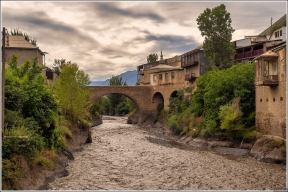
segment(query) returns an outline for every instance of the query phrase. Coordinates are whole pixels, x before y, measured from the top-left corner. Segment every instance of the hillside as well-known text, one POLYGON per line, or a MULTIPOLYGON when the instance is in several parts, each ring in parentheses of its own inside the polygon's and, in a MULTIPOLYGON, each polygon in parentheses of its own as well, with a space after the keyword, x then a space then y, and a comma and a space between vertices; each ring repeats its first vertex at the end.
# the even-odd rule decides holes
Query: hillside
MULTIPOLYGON (((128 86, 134 86, 136 84, 137 80, 137 71, 135 70, 131 71, 127 71, 119 75, 118 76, 118 77, 122 77, 122 80, 126 82, 128 86)), ((111 79, 108 79, 104 81, 92 81, 90 84, 90 86, 107 86, 109 84, 109 80, 111 79)))

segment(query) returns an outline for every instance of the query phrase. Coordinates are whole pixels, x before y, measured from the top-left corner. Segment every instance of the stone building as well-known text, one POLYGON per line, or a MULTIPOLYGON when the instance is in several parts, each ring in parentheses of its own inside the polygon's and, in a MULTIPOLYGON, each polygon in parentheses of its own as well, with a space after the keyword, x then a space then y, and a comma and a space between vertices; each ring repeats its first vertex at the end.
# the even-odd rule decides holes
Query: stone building
POLYGON ((283 42, 272 48, 268 51, 254 59, 255 65, 255 89, 256 95, 255 99, 256 111, 256 129, 261 132, 265 134, 274 135, 286 138, 286 65, 286 41, 283 42))
POLYGON ((235 52, 235 54, 233 58, 233 62, 234 64, 241 63, 245 63, 252 62, 253 59, 266 52, 272 48, 276 45, 284 41, 286 41, 286 14, 283 16, 270 26, 258 35, 250 36, 244 36, 244 39, 233 41, 235 52))
MULTIPOLYGON (((24 36, 20 35, 7 35, 5 41, 5 65, 7 65, 8 61, 11 59, 13 54, 17 54, 18 56, 18 60, 17 60, 20 65, 24 63, 26 59, 29 59, 31 62, 33 58, 38 57, 38 61, 37 61, 39 66, 45 66, 45 55, 49 53, 45 52, 44 52, 39 49, 40 48, 36 46, 27 41, 24 36)), ((56 79, 56 72, 55 74, 51 68, 45 67, 42 72, 42 75, 48 79, 55 81, 56 79)))
POLYGON ((206 73, 206 66, 207 66, 209 62, 208 61, 204 55, 203 48, 203 44, 194 49, 185 53, 181 55, 181 66, 184 70, 184 76, 185 74, 184 82, 186 87, 188 86, 192 86, 196 87, 196 81, 198 77, 206 73))
POLYGON ((162 51, 161 50, 160 60, 152 63, 143 64, 138 66, 137 67, 138 81, 139 85, 150 85, 155 84, 154 81, 151 81, 150 74, 155 71, 155 67, 161 64, 162 65, 166 65, 166 67, 180 67, 181 65, 181 56, 177 56, 167 59, 163 59, 162 51), (152 69, 153 67, 154 69, 152 69))
POLYGON ((155 62, 151 63, 144 64, 137 67, 138 75, 139 75, 138 82, 141 87, 141 85, 145 86, 146 85, 153 86, 153 88, 156 92, 153 94, 152 101, 153 108, 157 108, 159 104, 163 105, 165 110, 169 109, 169 97, 176 97, 177 91, 185 87, 184 70, 181 66, 181 56, 176 56, 168 59, 164 59, 161 50, 160 60, 155 62))

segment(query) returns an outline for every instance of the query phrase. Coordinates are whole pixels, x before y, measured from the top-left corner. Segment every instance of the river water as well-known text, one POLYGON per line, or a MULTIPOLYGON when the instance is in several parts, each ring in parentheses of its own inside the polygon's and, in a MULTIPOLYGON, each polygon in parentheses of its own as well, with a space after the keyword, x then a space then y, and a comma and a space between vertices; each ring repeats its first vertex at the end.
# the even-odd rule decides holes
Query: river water
POLYGON ((195 147, 178 147, 182 144, 172 143, 157 136, 144 129, 134 125, 125 124, 126 120, 125 117, 104 117, 103 124, 94 127, 92 133, 93 143, 85 145, 83 151, 74 154, 75 160, 70 162, 67 168, 70 174, 66 177, 56 179, 50 186, 50 190, 270 190, 285 189, 286 185, 286 171, 282 165, 260 163, 253 159, 246 157, 234 157, 221 155, 211 150, 205 150, 195 147))

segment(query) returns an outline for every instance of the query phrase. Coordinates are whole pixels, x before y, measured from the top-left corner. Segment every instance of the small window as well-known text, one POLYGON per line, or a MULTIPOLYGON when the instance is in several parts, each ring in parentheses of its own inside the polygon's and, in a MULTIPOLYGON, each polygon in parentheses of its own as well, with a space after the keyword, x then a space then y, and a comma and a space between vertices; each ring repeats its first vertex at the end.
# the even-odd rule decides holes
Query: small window
POLYGON ((275 102, 275 98, 273 98, 273 102, 275 102))
POLYGON ((172 80, 175 76, 175 72, 172 72, 171 75, 172 80))
POLYGON ((282 36, 282 30, 280 30, 280 35, 278 36, 282 36))
POLYGON ((262 99, 260 99, 260 102, 262 102, 262 99))
POLYGON ((268 102, 268 98, 266 98, 266 102, 268 102))
POLYGON ((157 80, 157 76, 155 75, 153 75, 153 81, 156 81, 157 80))
POLYGON ((162 80, 162 74, 159 74, 159 80, 162 80))
POLYGON ((283 101, 283 97, 280 97, 280 101, 283 101))
POLYGON ((168 80, 169 78, 169 74, 167 73, 165 73, 165 80, 168 80))
MULTIPOLYGON (((279 37, 279 31, 276 31, 275 34, 275 38, 279 37)), ((282 32, 281 31, 281 33, 282 33, 282 32)))

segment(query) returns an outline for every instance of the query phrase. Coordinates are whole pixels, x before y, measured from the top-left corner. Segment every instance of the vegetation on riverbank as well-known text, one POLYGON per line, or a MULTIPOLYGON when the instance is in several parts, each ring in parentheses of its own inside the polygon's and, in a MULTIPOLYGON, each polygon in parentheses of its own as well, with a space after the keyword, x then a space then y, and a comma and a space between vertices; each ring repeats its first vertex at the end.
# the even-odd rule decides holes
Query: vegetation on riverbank
POLYGON ((243 140, 249 142, 255 141, 258 134, 255 129, 255 97, 254 74, 254 64, 247 64, 235 65, 230 68, 223 70, 211 70, 204 75, 199 77, 197 81, 197 87, 191 96, 191 89, 181 90, 177 92, 177 97, 170 99, 170 109, 167 111, 162 111, 158 116, 166 121, 171 131, 178 135, 189 135, 193 137, 200 137, 204 138, 213 137, 217 137, 226 140, 230 140, 239 141, 243 140))
POLYGON ((11 189, 21 189, 18 180, 24 177, 24 167, 20 167, 23 161, 27 161, 28 168, 39 167, 50 170, 56 167, 57 154, 68 148, 67 141, 72 138, 73 130, 81 128, 89 128, 88 121, 91 115, 90 114, 91 103, 88 90, 86 86, 90 83, 89 78, 84 72, 79 70, 77 64, 64 64, 58 79, 52 86, 48 86, 42 74, 43 67, 37 66, 38 62, 36 57, 32 61, 26 60, 21 66, 17 62, 17 56, 13 55, 12 59, 8 62, 8 66, 5 70, 5 130, 2 145, 2 189, 8 190, 11 189))

